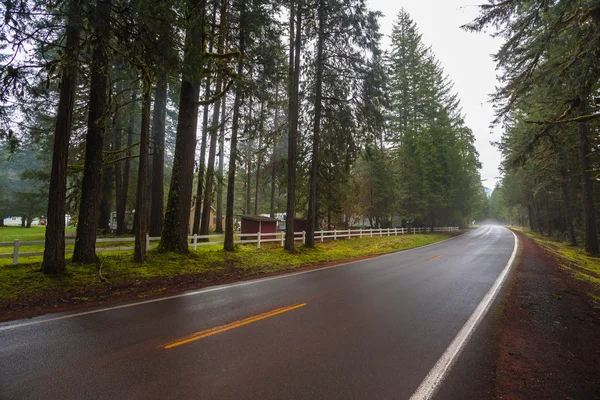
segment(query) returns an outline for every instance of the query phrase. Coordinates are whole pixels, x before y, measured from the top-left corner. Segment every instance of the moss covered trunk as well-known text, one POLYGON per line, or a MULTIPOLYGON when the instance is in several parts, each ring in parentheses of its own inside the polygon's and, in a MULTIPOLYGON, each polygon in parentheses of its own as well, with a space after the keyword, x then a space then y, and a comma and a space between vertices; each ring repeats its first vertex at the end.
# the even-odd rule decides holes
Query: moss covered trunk
MULTIPOLYGON (((66 31, 66 46, 63 60, 64 67, 62 73, 58 109, 55 126, 49 196, 48 201, 47 224, 45 235, 45 243, 42 269, 45 274, 54 274, 63 272, 65 268, 65 226, 68 152, 73 116, 73 109, 78 69, 77 62, 80 46, 80 37, 81 23, 80 11, 81 0, 70 0, 69 5, 69 13, 66 31)), ((0 216, 0 226, 4 226, 4 216, 0 216)))
POLYGON ((202 0, 188 0, 188 11, 190 15, 186 36, 182 78, 174 159, 172 175, 163 230, 158 248, 160 252, 188 252, 187 238, 189 227, 189 220, 194 172, 194 163, 196 143, 196 129, 197 125, 199 90, 202 74, 204 43, 204 23, 206 2, 202 0))
POLYGON ((108 78, 107 73, 109 64, 107 50, 110 39, 110 0, 97 0, 94 21, 94 29, 95 45, 92 52, 89 105, 84 168, 76 239, 72 261, 80 263, 91 263, 97 261, 96 253, 97 219, 101 185, 103 147, 107 106, 108 102, 107 89, 108 78))

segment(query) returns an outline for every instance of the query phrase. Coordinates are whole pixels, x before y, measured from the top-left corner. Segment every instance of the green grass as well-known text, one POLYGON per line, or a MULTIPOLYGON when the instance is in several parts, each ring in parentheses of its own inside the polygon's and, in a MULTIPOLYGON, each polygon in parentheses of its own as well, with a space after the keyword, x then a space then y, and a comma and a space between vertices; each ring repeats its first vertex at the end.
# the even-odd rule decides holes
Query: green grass
MULTIPOLYGON (((45 233, 46 229, 45 226, 33 226, 30 228, 25 228, 18 226, 4 226, 0 228, 0 242, 9 242, 18 239, 22 242, 29 241, 39 241, 45 239, 45 233)), ((66 232, 75 232, 75 227, 67 227, 66 232)))
POLYGON ((131 252, 99 253, 100 261, 96 264, 81 266, 69 264, 65 273, 57 277, 43 275, 40 271, 40 261, 25 263, 14 266, 8 264, 0 265, 0 301, 39 295, 49 292, 65 292, 66 297, 82 296, 87 291, 112 285, 133 285, 147 279, 180 275, 195 274, 211 271, 218 273, 236 269, 243 277, 294 269, 306 266, 367 256, 383 254, 433 243, 449 238, 449 234, 422 234, 401 236, 344 240, 320 244, 314 249, 299 247, 295 253, 288 253, 275 244, 269 244, 258 250, 254 245, 238 246, 235 252, 225 252, 220 245, 200 247, 197 251, 191 251, 189 255, 149 253, 147 262, 141 265, 133 264, 131 252), (98 272, 101 265, 106 282, 100 279, 98 272))
POLYGON ((590 256, 580 247, 576 247, 569 244, 554 240, 538 233, 532 232, 527 229, 512 228, 518 230, 527 236, 535 240, 540 246, 560 260, 559 265, 570 272, 576 278, 593 284, 596 293, 591 293, 596 300, 600 300, 597 293, 600 293, 600 258, 590 256))

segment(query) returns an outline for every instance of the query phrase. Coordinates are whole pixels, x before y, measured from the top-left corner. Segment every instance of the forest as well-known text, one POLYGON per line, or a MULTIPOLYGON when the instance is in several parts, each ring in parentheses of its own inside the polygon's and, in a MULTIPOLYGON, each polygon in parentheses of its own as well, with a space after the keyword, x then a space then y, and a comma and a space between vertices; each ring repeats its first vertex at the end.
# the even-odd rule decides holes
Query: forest
MULTIPOLYGON (((0 215, 47 220, 42 271, 48 275, 65 271, 65 214, 76 222, 76 242, 71 262, 77 265, 96 262, 96 237, 109 231, 110 214, 116 212, 117 234, 135 234, 134 260, 140 264, 146 258, 146 234, 161 237, 157 252, 188 252, 188 233, 209 234, 209 209, 216 210, 216 232, 225 232, 224 250, 234 251, 235 220, 240 214, 286 215, 286 250, 294 251, 293 230, 295 216, 307 218, 306 247, 315 246, 314 231, 330 226, 408 227, 467 226, 486 213, 487 201, 479 173, 481 164, 452 83, 408 13, 401 9, 395 20, 389 48, 383 49, 378 14, 363 0, 1 0, 0 43, 0 215), (135 210, 133 232, 126 232, 126 214, 135 210), (192 206, 197 208, 192 226, 188 223, 192 206)), ((501 14, 484 15, 468 28, 478 30, 496 22, 508 24, 505 34, 518 36, 502 49, 508 84, 497 97, 508 100, 500 115, 506 118, 507 133, 499 143, 506 158, 506 176, 492 199, 495 214, 507 220, 528 220, 536 230, 580 230, 593 210, 590 141, 594 131, 593 114, 596 70, 589 67, 596 54, 594 28, 586 22, 598 15, 559 3, 545 2, 557 33, 546 33, 541 27, 547 20, 521 20, 529 17, 508 6, 501 14), (588 175, 581 189, 574 182, 580 167, 588 175), (546 71, 559 68, 564 74, 550 82, 546 71), (523 35, 537 35, 523 43, 523 35)))
POLYGON ((476 31, 494 28, 507 41, 495 56, 501 76, 501 84, 493 97, 497 113, 496 123, 503 127, 504 134, 497 144, 503 154, 502 181, 490 198, 490 214, 503 222, 529 227, 533 231, 576 245, 583 245, 589 255, 599 255, 597 209, 599 202, 597 187, 600 167, 598 134, 600 66, 599 62, 600 40, 600 4, 595 1, 580 0, 538 1, 514 1, 492 2, 482 7, 479 17, 464 28, 476 31))

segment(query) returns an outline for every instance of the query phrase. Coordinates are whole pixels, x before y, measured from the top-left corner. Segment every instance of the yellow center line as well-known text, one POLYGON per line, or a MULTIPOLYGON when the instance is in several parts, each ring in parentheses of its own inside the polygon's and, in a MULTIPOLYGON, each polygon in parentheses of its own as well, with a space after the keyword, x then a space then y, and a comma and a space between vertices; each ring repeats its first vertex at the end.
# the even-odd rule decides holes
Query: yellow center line
POLYGON ((240 320, 220 326, 197 332, 177 341, 161 346, 163 349, 170 349, 185 344, 217 334, 262 320, 267 318, 303 307, 307 305, 306 303, 280 308, 275 310, 240 320))
POLYGON ((427 260, 426 261, 426 262, 430 262, 441 258, 442 256, 443 255, 438 255, 438 256, 431 258, 427 260))
POLYGON ((466 247, 471 246, 473 243, 469 243, 464 246, 466 247))

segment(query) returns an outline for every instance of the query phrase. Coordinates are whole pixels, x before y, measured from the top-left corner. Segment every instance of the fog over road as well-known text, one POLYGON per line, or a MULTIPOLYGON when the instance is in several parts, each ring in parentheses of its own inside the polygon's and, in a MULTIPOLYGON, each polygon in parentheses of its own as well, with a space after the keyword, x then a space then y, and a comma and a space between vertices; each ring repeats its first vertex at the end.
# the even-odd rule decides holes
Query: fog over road
POLYGON ((462 328, 477 322, 471 315, 485 313, 485 302, 491 300, 490 289, 497 289, 515 252, 516 239, 510 231, 500 226, 485 226, 445 242, 384 256, 324 269, 210 288, 162 299, 122 305, 99 311, 48 315, 43 317, 0 324, 0 399, 400 399, 419 396, 427 396, 428 387, 443 375, 446 358, 458 352, 472 330, 462 328))

